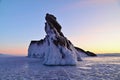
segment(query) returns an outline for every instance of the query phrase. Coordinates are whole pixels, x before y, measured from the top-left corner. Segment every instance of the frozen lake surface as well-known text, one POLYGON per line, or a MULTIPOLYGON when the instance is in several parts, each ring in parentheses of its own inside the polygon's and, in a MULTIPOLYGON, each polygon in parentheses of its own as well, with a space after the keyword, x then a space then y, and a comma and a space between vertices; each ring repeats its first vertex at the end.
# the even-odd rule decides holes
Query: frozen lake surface
POLYGON ((78 65, 76 66, 45 66, 40 63, 40 59, 29 58, 25 57, 9 56, 11 57, 7 56, 3 57, 2 55, 0 58, 0 80, 120 80, 120 57, 119 55, 113 56, 115 55, 107 56, 109 55, 101 56, 101 55, 97 57, 89 57, 83 58, 83 61, 78 62, 78 65))

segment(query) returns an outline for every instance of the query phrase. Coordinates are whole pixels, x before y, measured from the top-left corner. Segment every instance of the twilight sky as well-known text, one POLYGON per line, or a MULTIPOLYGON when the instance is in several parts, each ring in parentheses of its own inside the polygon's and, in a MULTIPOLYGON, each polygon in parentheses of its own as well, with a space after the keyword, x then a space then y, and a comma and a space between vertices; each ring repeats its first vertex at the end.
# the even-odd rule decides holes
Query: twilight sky
POLYGON ((97 53, 120 53, 120 0, 68 0, 39 0, 0 0, 0 53, 5 53, 23 55, 27 55, 27 51, 29 44, 31 40, 39 40, 43 38, 44 38, 45 34, 44 27, 45 20, 44 18, 46 13, 50 13, 55 15, 56 16, 58 21, 61 25, 62 27, 62 31, 69 40, 75 45, 85 50, 88 50, 97 53))

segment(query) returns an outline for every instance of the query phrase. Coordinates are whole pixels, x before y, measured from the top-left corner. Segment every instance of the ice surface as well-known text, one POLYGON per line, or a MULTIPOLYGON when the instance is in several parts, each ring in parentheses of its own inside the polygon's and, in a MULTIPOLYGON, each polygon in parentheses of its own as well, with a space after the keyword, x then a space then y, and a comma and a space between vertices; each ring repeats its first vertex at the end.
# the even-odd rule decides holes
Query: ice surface
POLYGON ((39 63, 41 62, 40 59, 32 58, 22 57, 18 57, 14 56, 12 57, 0 57, 0 80, 120 80, 120 56, 105 56, 91 57, 87 57, 83 58, 83 61, 79 62, 78 62, 76 66, 45 66, 39 63))

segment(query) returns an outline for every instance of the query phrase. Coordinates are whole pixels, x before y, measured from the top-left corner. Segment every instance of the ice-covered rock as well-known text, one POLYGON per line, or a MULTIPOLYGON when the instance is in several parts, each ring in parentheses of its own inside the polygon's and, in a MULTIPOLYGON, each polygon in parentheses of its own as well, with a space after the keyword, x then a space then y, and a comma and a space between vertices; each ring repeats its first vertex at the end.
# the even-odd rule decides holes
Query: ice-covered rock
POLYGON ((39 41, 31 41, 31 42, 28 49, 28 57, 34 57, 43 59, 43 64, 48 65, 76 65, 77 61, 81 61, 81 57, 80 57, 82 52, 78 51, 73 45, 64 35, 61 31, 61 27, 62 28, 60 24, 57 22, 56 17, 50 14, 46 14, 45 20, 46 19, 45 27, 45 31, 47 35, 46 34, 45 38, 39 41))

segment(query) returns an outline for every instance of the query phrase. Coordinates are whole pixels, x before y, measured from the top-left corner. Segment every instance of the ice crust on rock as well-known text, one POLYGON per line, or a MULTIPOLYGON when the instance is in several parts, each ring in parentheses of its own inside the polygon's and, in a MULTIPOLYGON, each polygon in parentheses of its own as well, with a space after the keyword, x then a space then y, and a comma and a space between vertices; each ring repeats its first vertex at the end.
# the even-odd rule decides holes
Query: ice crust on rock
POLYGON ((74 46, 64 35, 61 31, 61 27, 62 28, 60 24, 57 21, 55 16, 47 13, 45 18, 46 20, 45 27, 45 31, 47 35, 46 35, 44 39, 42 39, 39 41, 31 41, 31 42, 28 49, 28 57, 34 57, 38 58, 43 59, 43 62, 42 63, 46 65, 76 65, 77 63, 77 61, 81 61, 81 55, 79 55, 83 52, 78 51, 74 46))

